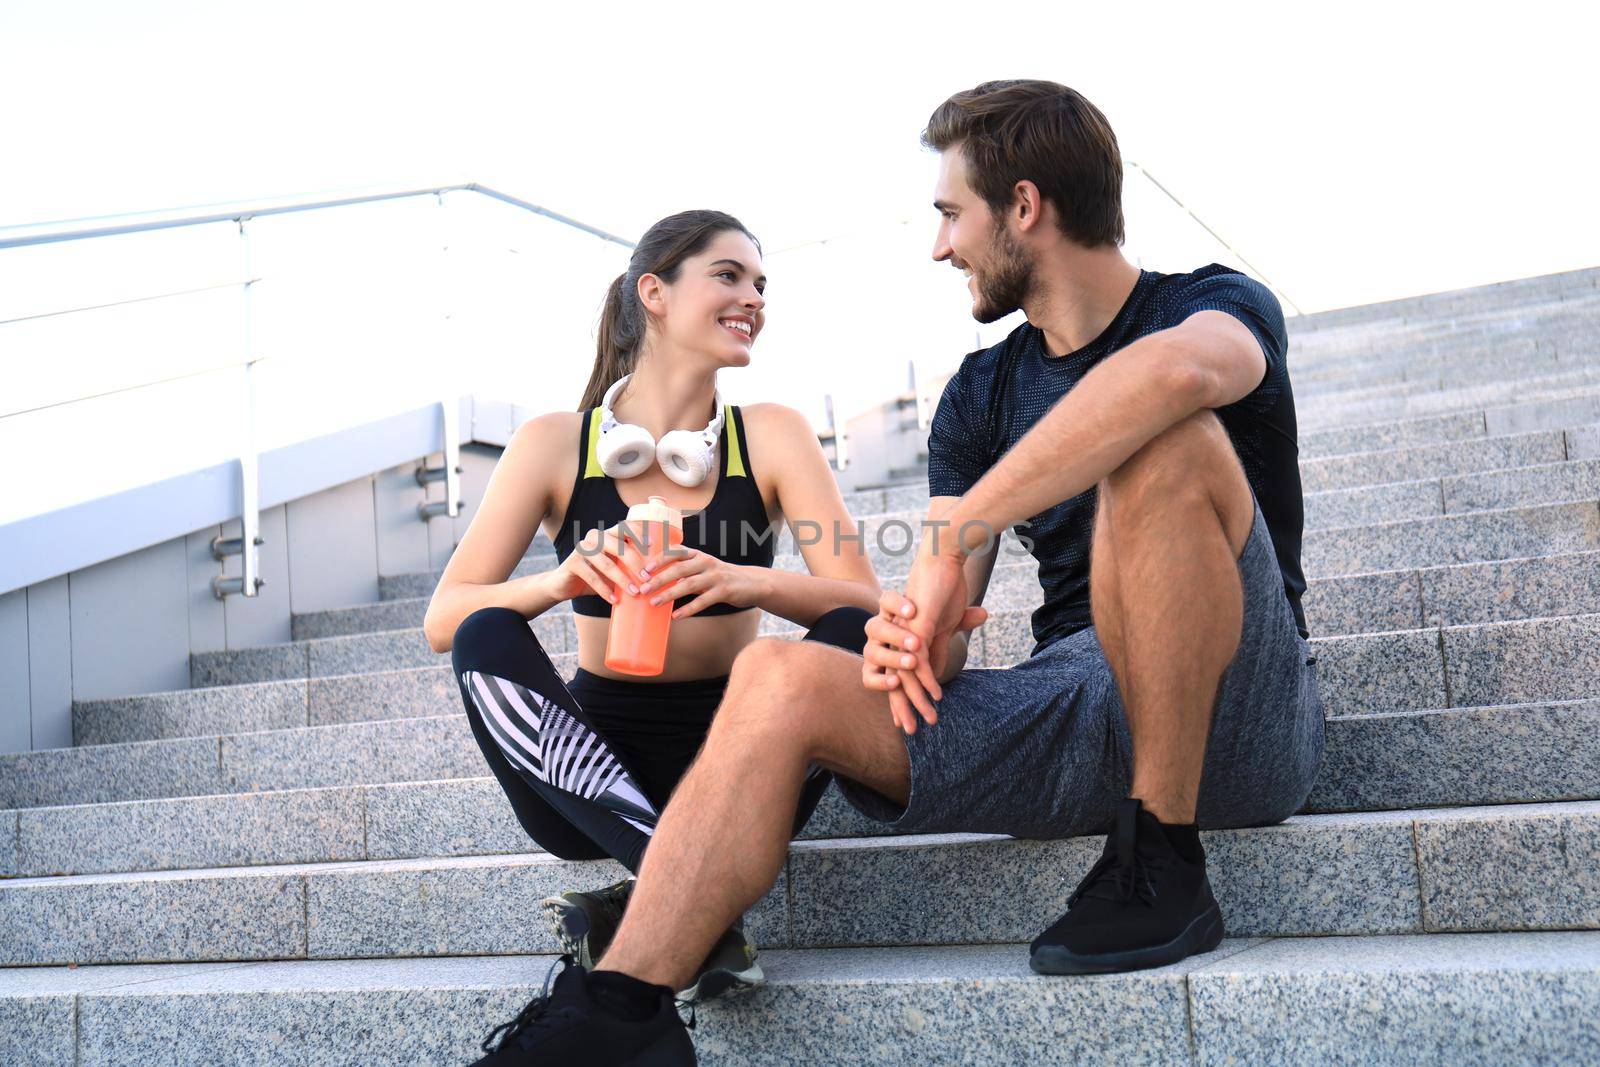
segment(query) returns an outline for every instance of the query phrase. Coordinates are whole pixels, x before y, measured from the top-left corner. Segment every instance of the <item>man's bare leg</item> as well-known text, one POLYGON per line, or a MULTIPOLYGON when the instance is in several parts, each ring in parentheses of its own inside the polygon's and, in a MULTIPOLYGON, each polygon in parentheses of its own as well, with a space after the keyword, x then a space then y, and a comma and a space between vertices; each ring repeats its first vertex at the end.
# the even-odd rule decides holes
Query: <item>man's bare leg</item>
POLYGON ((674 989, 685 988, 718 937, 773 886, 786 856, 803 780, 814 761, 903 804, 909 797, 910 773, 903 737, 892 721, 886 694, 862 687, 862 657, 824 644, 767 638, 755 641, 737 656, 722 700, 702 749, 668 803, 648 847, 622 923, 595 970, 613 970, 674 989))
POLYGON ((1195 817, 1206 740, 1222 674, 1236 652, 1242 629, 1243 596, 1237 565, 1254 520, 1253 495, 1230 441, 1218 418, 1207 409, 1156 437, 1098 486, 1098 507, 1091 551, 1090 599, 1093 621, 1125 706, 1133 747, 1132 795, 1163 823, 1192 823, 1195 817))

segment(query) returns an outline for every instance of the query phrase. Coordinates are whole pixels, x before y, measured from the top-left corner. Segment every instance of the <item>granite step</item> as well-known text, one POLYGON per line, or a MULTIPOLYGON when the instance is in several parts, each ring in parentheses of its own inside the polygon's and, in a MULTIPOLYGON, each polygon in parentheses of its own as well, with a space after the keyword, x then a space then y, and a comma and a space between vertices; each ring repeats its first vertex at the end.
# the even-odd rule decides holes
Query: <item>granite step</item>
MULTIPOLYGON (((1395 564, 1356 560, 1336 571, 1322 569, 1321 574, 1355 573, 1406 565, 1427 565, 1486 557, 1469 555, 1440 560, 1417 556, 1449 547, 1438 542, 1460 533, 1469 552, 1478 552, 1471 539, 1487 530, 1525 526, 1530 517, 1522 510, 1579 503, 1591 513, 1600 499, 1600 461, 1580 460, 1500 472, 1488 472, 1307 495, 1303 559, 1314 569, 1310 547, 1321 533, 1359 531, 1352 536, 1374 538, 1412 555, 1414 562, 1395 564), (1431 520, 1435 525, 1419 528, 1412 544, 1395 544, 1396 524, 1403 520, 1431 520), (1449 523, 1450 517, 1483 515, 1481 523, 1449 523)), ((922 535, 925 511, 907 511, 860 518, 855 528, 842 531, 845 536, 860 536, 868 559, 878 575, 904 571, 922 535)), ((774 566, 794 573, 807 570, 793 532, 786 529, 778 537, 774 566)), ((997 565, 1032 559, 1016 533, 1008 528, 1000 536, 997 565)), ((805 537, 831 548, 832 533, 808 529, 805 537)), ((1521 545, 1514 556, 1543 554, 1537 543, 1512 541, 1521 545)), ((1572 543, 1552 542, 1551 551, 1573 551, 1572 543)), ((1497 543, 1492 536, 1485 546, 1497 543)))
POLYGON ((1304 494, 1304 530, 1374 524, 1402 519, 1425 518, 1559 502, 1600 500, 1600 460, 1579 460, 1362 487, 1304 494))
POLYGON ((1594 342, 1594 322, 1600 318, 1600 301, 1590 301, 1567 312, 1506 319, 1496 331, 1461 331, 1426 336, 1388 337, 1377 348, 1347 342, 1335 348, 1314 348, 1291 342, 1289 361, 1297 397, 1309 390, 1374 388, 1401 382, 1429 383, 1434 389, 1453 380, 1501 380, 1516 373, 1593 362, 1600 352, 1594 342))
POLYGON ((1346 404, 1366 399, 1380 399, 1448 392, 1465 380, 1482 387, 1541 379, 1563 380, 1563 375, 1600 363, 1600 347, 1594 344, 1591 325, 1586 336, 1576 331, 1513 338, 1495 344, 1476 343, 1459 345, 1443 355, 1346 364, 1322 374, 1297 366, 1290 355, 1291 377, 1298 407, 1314 408, 1330 404, 1346 404))
MULTIPOLYGON (((768 983, 744 996, 711 1002, 699 1009, 693 1037, 703 1067, 759 1063, 776 1067, 920 1067, 931 1064, 1273 1063, 1291 1067, 1343 1064, 1413 1067, 1418 1064, 1502 1065, 1592 1062, 1600 1057, 1600 933, 1577 931, 1256 939, 1229 937, 1215 950, 1164 968, 1087 978, 1039 976, 1028 968, 1026 944, 762 951, 768 983)), ((519 956, 32 968, 0 970, 0 1061, 134 1067, 155 1063, 245 1064, 261 1067, 361 1067, 378 1062, 432 1067, 472 1061, 492 1025, 513 1017, 544 988, 554 957, 519 956)))
POLYGON ((1541 430, 1533 432, 1356 454, 1301 460, 1300 467, 1303 493, 1314 493, 1430 478, 1443 478, 1472 473, 1560 462, 1581 457, 1569 453, 1568 430, 1541 430))
POLYGON ((1399 331, 1430 331, 1446 333, 1470 324, 1489 323, 1500 317, 1531 314, 1548 307, 1585 302, 1594 298, 1595 288, 1590 271, 1579 271, 1499 283, 1493 285, 1289 317, 1285 320, 1291 337, 1305 344, 1325 342, 1336 347, 1367 335, 1391 339, 1399 331))
MULTIPOLYGON (((1600 658, 1592 653, 1600 644, 1600 615, 1590 614, 1513 621, 1413 628, 1380 633, 1313 637, 1309 645, 1317 661, 1317 675, 1325 713, 1329 716, 1454 707, 1467 707, 1600 696, 1600 658)), ((1001 613, 980 627, 975 649, 969 644, 968 666, 1003 668, 1024 660, 1036 645, 1026 612, 1001 613)))
MULTIPOLYGON (((1374 516, 1330 516, 1335 525, 1308 528, 1302 536, 1302 561, 1308 576, 1332 576, 1386 569, 1585 551, 1600 546, 1595 525, 1597 509, 1592 497, 1575 501, 1523 504, 1454 514, 1371 521, 1374 516)), ((859 538, 869 563, 879 575, 904 571, 915 550, 923 513, 878 516, 843 534, 859 538)), ((808 569, 791 533, 785 529, 778 539, 774 566, 797 574, 808 569)), ((999 536, 997 566, 1031 559, 1018 535, 1009 528, 999 536)), ((1522 492, 1515 483, 1465 482, 1465 492, 1491 496, 1497 491, 1514 498, 1522 492)), ((1551 480, 1559 494, 1562 479, 1581 484, 1574 492, 1588 493, 1581 485, 1589 470, 1575 467, 1551 480)), ((833 534, 808 529, 806 536, 828 548, 833 534)), ((1403 493, 1429 495, 1429 486, 1405 488, 1403 493)), ((1380 486, 1376 495, 1387 499, 1397 494, 1380 486)))
MULTIPOLYGON (((1306 491, 1306 530, 1384 522, 1564 501, 1600 500, 1600 459, 1556 459, 1545 464, 1485 470, 1441 477, 1435 475, 1340 490, 1306 491)), ((432 595, 296 614, 290 622, 295 641, 420 627, 432 595)), ((864 530, 874 530, 881 521, 896 520, 917 527, 926 511, 926 500, 918 510, 858 517, 864 530)), ((1565 454, 1565 437, 1559 432, 1527 436, 1541 438, 1539 453, 1524 449, 1518 459, 1537 454, 1565 454)), ((803 568, 787 530, 779 540, 786 570, 803 568)), ((542 617, 571 614, 571 600, 551 608, 542 617)), ((1007 545, 1018 551, 1022 544, 1012 537, 1007 545)), ((901 558, 890 558, 889 563, 905 566, 901 558)), ((544 568, 544 560, 533 564, 534 571, 544 568)), ((1498 450, 1502 458, 1510 458, 1506 450, 1498 450)))
POLYGON ((1520 381, 1531 376, 1554 376, 1600 363, 1600 345, 1595 345, 1592 319, 1581 326, 1567 327, 1537 336, 1526 336, 1494 344, 1475 343, 1455 346, 1445 353, 1401 358, 1351 361, 1308 367, 1297 362, 1293 352, 1288 359, 1297 406, 1313 407, 1329 403, 1446 391, 1465 381, 1483 385, 1520 381))
POLYGON ((1589 367, 1534 377, 1525 381, 1467 385, 1443 391, 1432 391, 1410 396, 1352 400, 1320 399, 1297 406, 1297 421, 1301 431, 1307 433, 1377 420, 1415 418, 1530 401, 1560 401, 1594 396, 1600 381, 1600 367, 1589 367))
POLYGON ((1443 322, 1392 325, 1359 330, 1308 332, 1290 330, 1290 367, 1315 372, 1346 370, 1357 373, 1385 365, 1406 365, 1431 359, 1446 359, 1458 353, 1518 349, 1522 352, 1537 351, 1539 341, 1556 345, 1581 343, 1600 310, 1600 301, 1591 296, 1586 299, 1535 304, 1510 311, 1443 322))
MULTIPOLYGON (((1579 553, 1387 571, 1310 579, 1301 600, 1309 631, 1315 636, 1348 635, 1410 629, 1427 625, 1453 625, 1595 613, 1600 611, 1600 552, 1579 553)), ((994 567, 983 602, 992 615, 987 628, 1000 626, 995 617, 1004 612, 1032 612, 1044 603, 1035 563, 1031 561, 994 567)), ((765 616, 760 629, 764 635, 796 631, 796 625, 778 616, 765 616)), ((884 589, 904 588, 906 574, 883 578, 884 589)))
POLYGON ((1308 579, 1416 567, 1432 567, 1455 563, 1485 562, 1600 550, 1600 506, 1593 502, 1568 502, 1473 512, 1448 516, 1310 530, 1302 538, 1302 565, 1308 579))
POLYGON ((1600 313, 1600 300, 1591 294, 1583 299, 1542 302, 1485 314, 1465 316, 1446 321, 1375 325, 1357 330, 1329 331, 1290 331, 1290 356, 1301 358, 1298 366, 1306 370, 1351 369, 1362 370, 1389 363, 1402 365, 1434 358, 1448 358, 1459 352, 1486 352, 1515 348, 1522 352, 1535 351, 1537 343, 1575 343, 1584 339, 1584 330, 1600 313))
MULTIPOLYGON (((1308 578, 1585 552, 1600 549, 1600 504, 1589 501, 1524 506, 1389 522, 1308 530, 1302 541, 1302 563, 1308 578)), ((440 661, 418 627, 192 654, 191 684, 198 687, 333 675, 431 665, 440 661)), ((898 551, 911 529, 878 524, 864 527, 869 555, 878 574, 904 569, 905 553, 898 551)), ((532 621, 536 632, 551 655, 577 651, 570 613, 548 613, 532 621)), ((1000 541, 998 566, 1029 560, 1020 542, 1009 531, 1000 541)), ((804 568, 798 556, 778 556, 777 564, 788 569, 804 568)), ((1462 491, 1463 500, 1482 490, 1469 483, 1462 491)))
MULTIPOLYGON (((527 920, 543 897, 565 889, 598 887, 618 879, 623 869, 611 860, 573 863, 537 852, 527 855, 306 864, 17 879, 0 882, 0 966, 537 953, 557 948, 544 924, 527 920)), ((1274 826, 1204 832, 1209 876, 1232 933, 1249 937, 1594 928, 1599 925, 1600 802, 1592 802, 1297 816, 1274 826)), ((747 914, 757 944, 773 948, 1025 941, 1053 919, 1104 843, 1099 835, 1050 841, 963 834, 796 842, 775 887, 747 914)))
MULTIPOLYGON (((470 777, 481 774, 481 757, 453 700, 451 714, 65 748, 0 755, 0 807, 15 808, 278 789, 470 777)), ((1592 655, 1600 636, 1600 613, 1527 620, 1412 629, 1372 634, 1312 638, 1324 713, 1329 716, 1580 699, 1600 695, 1600 659, 1592 655)), ((1025 612, 1001 613, 978 630, 968 661, 971 667, 1006 668, 1030 654, 1034 643, 1025 612)))
MULTIPOLYGON (((1311 579, 1302 601, 1311 633, 1322 635, 1405 629, 1435 619, 1443 624, 1600 611, 1600 558, 1582 552, 1563 555, 1311 579), (1434 580, 1441 587, 1427 598, 1432 607, 1424 613, 1422 593, 1424 580, 1434 580)), ((353 634, 392 628, 395 624, 419 627, 428 605, 428 597, 319 612, 320 624, 340 634, 301 634, 302 639, 353 634)), ((995 564, 983 603, 992 610, 1034 609, 1044 602, 1034 559, 995 564)), ((79 744, 134 738, 115 734, 126 701, 144 701, 144 696, 79 704, 93 709, 88 713, 75 712, 79 744)), ((762 635, 797 630, 796 623, 764 612, 759 628, 762 635)), ((884 588, 902 588, 905 573, 879 575, 884 588)), ((571 616, 569 601, 552 608, 544 617, 571 616)))
MULTIPOLYGON (((0 812, 0 878, 301 863, 511 854, 537 851, 481 761, 458 768, 473 778, 319 787, 47 807, 0 812)), ((1303 812, 1314 813, 1600 799, 1600 700, 1590 700, 1333 717, 1328 720, 1323 765, 1303 812)), ((801 834, 803 839, 884 836, 888 828, 857 813, 831 789, 801 834)))
POLYGON ((1438 444, 1548 429, 1561 429, 1600 422, 1600 397, 1585 395, 1559 400, 1529 400, 1419 418, 1377 420, 1341 427, 1299 433, 1299 453, 1302 459, 1438 444))
MULTIPOLYGON (((1582 449, 1569 446, 1568 438, 1588 440, 1585 426, 1456 442, 1301 461, 1302 490, 1307 494, 1308 519, 1313 497, 1333 491, 1378 491, 1398 483, 1412 483, 1423 480, 1487 479, 1506 470, 1561 464, 1596 457, 1576 454, 1582 449)), ((865 520, 884 515, 926 514, 928 494, 896 491, 893 508, 887 507, 883 492, 850 494, 845 500, 852 516, 865 520)))
MULTIPOLYGON (((1300 446, 1303 466, 1314 459, 1459 442, 1478 438, 1523 434, 1538 430, 1558 430, 1600 422, 1600 397, 1585 395, 1557 401, 1534 400, 1476 411, 1433 417, 1371 422, 1356 426, 1301 433, 1300 446)), ((853 515, 926 509, 927 497, 924 481, 914 480, 906 484, 845 494, 846 509, 853 515)), ((379 577, 381 601, 430 596, 438 574, 415 573, 379 577)), ((518 576, 550 569, 557 563, 552 549, 541 547, 548 540, 541 532, 533 549, 514 572, 518 576)), ((1585 458, 1594 458, 1598 450, 1592 444, 1585 458)), ((1404 478, 1379 474, 1382 482, 1404 478)), ((1383 463, 1369 457, 1364 464, 1383 463)), ((1324 488, 1349 488, 1348 483, 1324 488)), ((1307 491, 1315 491, 1308 478, 1307 491)))
POLYGON ((1529 307, 1558 302, 1593 298, 1600 270, 1588 268, 1501 282, 1452 291, 1417 296, 1290 317, 1288 322, 1291 335, 1376 329, 1415 323, 1429 323, 1443 326, 1460 319, 1487 317, 1503 312, 1518 313, 1529 307))
MULTIPOLYGON (((433 653, 432 666, 370 670, 355 674, 250 682, 75 703, 75 741, 82 746, 424 716, 455 706, 459 696, 447 658, 433 653)), ((1318 638, 1600 613, 1600 552, 1417 568, 1311 580, 1302 601, 1310 631, 1318 638)), ((1032 563, 996 566, 984 599, 991 618, 973 635, 971 661, 974 666, 1008 666, 1029 655, 1033 646, 1031 616, 1043 600, 1032 563)), ((766 636, 801 636, 801 627, 778 616, 765 616, 759 631, 766 636)), ((565 678, 576 667, 576 652, 553 653, 553 662, 565 678)), ((898 588, 905 576, 888 578, 885 588, 898 588)))

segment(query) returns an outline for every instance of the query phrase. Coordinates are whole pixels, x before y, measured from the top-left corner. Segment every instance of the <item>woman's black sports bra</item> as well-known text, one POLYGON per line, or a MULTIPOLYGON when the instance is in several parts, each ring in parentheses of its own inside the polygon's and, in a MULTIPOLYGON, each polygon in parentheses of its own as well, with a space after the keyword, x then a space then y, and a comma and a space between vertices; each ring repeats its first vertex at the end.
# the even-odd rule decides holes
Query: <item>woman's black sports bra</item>
MULTIPOLYGON (((683 513, 683 546, 703 551, 733 564, 772 567, 778 530, 769 520, 761 493, 747 463, 748 447, 739 406, 724 404, 724 424, 718 445, 720 475, 712 499, 703 510, 683 513)), ((564 561, 590 529, 615 527, 626 519, 628 506, 621 498, 612 479, 601 470, 597 454, 600 418, 597 408, 584 412, 579 442, 579 469, 568 508, 553 544, 559 560, 564 561)), ((573 612, 586 616, 610 617, 612 605, 602 597, 592 593, 573 597, 573 612)), ((697 615, 730 614, 747 609, 720 602, 706 606, 697 615)), ((697 593, 675 599, 674 608, 688 604, 697 593)))

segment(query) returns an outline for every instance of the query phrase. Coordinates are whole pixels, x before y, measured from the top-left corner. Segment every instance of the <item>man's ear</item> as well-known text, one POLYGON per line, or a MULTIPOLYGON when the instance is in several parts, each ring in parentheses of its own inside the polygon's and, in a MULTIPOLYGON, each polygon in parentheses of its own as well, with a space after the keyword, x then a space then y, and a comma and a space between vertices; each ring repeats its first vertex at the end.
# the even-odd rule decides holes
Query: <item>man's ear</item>
POLYGON ((637 294, 641 306, 654 315, 661 316, 666 313, 665 284, 657 275, 646 273, 641 275, 637 283, 637 294))
POLYGON ((1020 232, 1028 232, 1038 225, 1043 215, 1043 198, 1036 184, 1030 180, 1021 180, 1014 185, 1011 211, 1020 232))

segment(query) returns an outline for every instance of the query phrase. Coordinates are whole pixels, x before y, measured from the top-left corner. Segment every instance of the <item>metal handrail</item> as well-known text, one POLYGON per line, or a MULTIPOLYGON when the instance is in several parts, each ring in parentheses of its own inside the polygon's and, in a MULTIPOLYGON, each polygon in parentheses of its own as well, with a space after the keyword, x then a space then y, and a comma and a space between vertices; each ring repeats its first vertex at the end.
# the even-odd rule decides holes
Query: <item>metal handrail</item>
POLYGON ((1304 315, 1303 310, 1286 292, 1246 259, 1238 250, 1202 219, 1144 167, 1135 161, 1127 160, 1126 164, 1140 172, 1163 194, 1188 215, 1209 234, 1233 254, 1294 309, 1296 315, 1304 315))
POLYGON ((61 309, 20 316, 10 319, 0 320, 0 326, 18 322, 31 321, 88 311, 100 310, 163 299, 234 288, 240 285, 251 284, 261 279, 245 279, 213 285, 146 295, 100 304, 61 309))
MULTIPOLYGON (((242 365, 245 375, 245 442, 239 457, 242 537, 213 539, 212 554, 220 561, 230 554, 241 556, 241 575, 232 578, 216 577, 211 586, 219 599, 234 592, 253 598, 264 581, 258 577, 257 548, 264 543, 259 534, 257 454, 254 442, 254 393, 250 372, 261 358, 250 355, 250 293, 256 278, 250 278, 247 222, 264 217, 431 195, 442 206, 446 192, 472 192, 548 218, 606 241, 633 249, 634 243, 539 205, 474 182, 409 189, 364 191, 332 196, 307 194, 265 201, 202 205, 209 210, 187 208, 59 221, 0 228, 0 250, 234 221, 245 244, 245 281, 224 286, 240 285, 244 294, 245 358, 228 365, 242 365)), ((419 472, 419 485, 438 480, 445 482, 446 498, 442 503, 420 505, 418 514, 425 521, 436 515, 458 516, 460 504, 459 420, 456 398, 448 397, 441 403, 445 460, 443 468, 419 472)), ((111 391, 123 392, 195 376, 224 368, 209 368, 111 391)), ((104 392, 49 404, 44 407, 65 406, 109 394, 104 392)), ((81 307, 48 314, 69 314, 94 309, 81 307)))
POLYGON ((635 243, 530 202, 475 182, 412 189, 377 191, 317 199, 313 193, 271 200, 204 207, 225 208, 198 214, 183 214, 184 208, 5 227, 0 227, 0 249, 230 221, 243 221, 268 216, 422 196, 437 196, 454 191, 474 192, 549 218, 630 249, 635 243), (132 219, 147 215, 144 221, 113 223, 112 219, 132 219))

